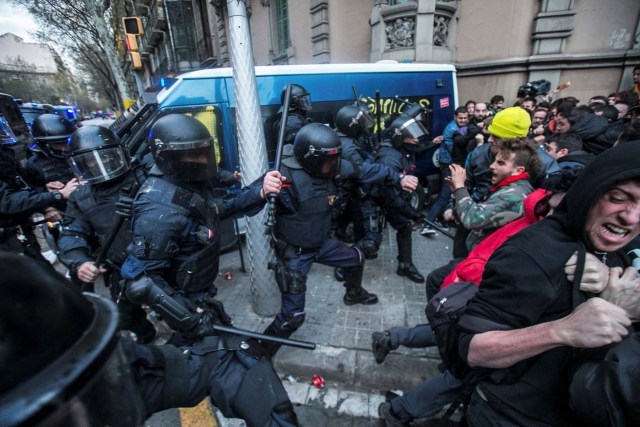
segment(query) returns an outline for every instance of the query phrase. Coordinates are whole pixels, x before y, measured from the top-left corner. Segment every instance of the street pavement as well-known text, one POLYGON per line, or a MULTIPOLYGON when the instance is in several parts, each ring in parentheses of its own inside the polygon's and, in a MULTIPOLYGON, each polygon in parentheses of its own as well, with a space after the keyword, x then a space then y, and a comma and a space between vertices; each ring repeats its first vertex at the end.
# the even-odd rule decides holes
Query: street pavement
MULTIPOLYGON (((378 258, 366 262, 363 285, 369 291, 378 294, 379 303, 371 306, 358 305, 346 306, 342 301, 344 290, 342 284, 334 279, 332 268, 315 263, 307 280, 306 322, 291 338, 314 342, 318 347, 313 351, 282 346, 274 359, 274 365, 290 395, 302 424, 307 427, 334 426, 381 426, 376 410, 388 390, 399 392, 407 391, 436 374, 439 361, 436 349, 400 349, 391 353, 382 365, 376 364, 371 351, 371 333, 393 326, 410 326, 427 323, 424 311, 426 300, 424 283, 415 283, 394 273, 397 267, 395 229, 384 229, 384 239, 378 258), (325 379, 325 388, 318 388, 312 384, 314 374, 325 379)), ((251 285, 248 273, 242 273, 238 251, 234 251, 221 256, 220 274, 216 284, 219 288, 219 299, 223 301, 228 314, 233 318, 235 327, 262 332, 274 318, 256 315, 251 308, 251 285), (225 278, 226 273, 230 273, 230 279, 225 278)), ((451 240, 440 233, 430 238, 421 236, 418 229, 413 232, 414 251, 414 263, 423 275, 448 262, 451 256, 451 240)), ((238 420, 226 420, 218 413, 218 423, 222 426, 243 426, 238 420)))

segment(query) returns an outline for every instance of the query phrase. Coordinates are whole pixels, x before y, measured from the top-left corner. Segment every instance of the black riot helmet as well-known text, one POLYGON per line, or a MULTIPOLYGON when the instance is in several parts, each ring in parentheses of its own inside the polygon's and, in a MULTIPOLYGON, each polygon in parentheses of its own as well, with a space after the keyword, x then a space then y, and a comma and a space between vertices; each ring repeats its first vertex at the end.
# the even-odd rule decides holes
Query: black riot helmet
POLYGON ((393 120, 387 131, 393 147, 397 149, 403 148, 410 152, 416 153, 424 150, 429 147, 426 143, 428 132, 422 123, 412 117, 402 114, 393 120))
POLYGON ((142 425, 145 419, 144 406, 117 334, 118 320, 117 307, 109 300, 94 294, 82 294, 61 276, 36 259, 0 251, 0 273, 3 279, 0 288, 0 378, 0 425, 12 427, 17 426, 56 427, 86 425, 91 426, 105 426, 142 425))
POLYGON ((375 120, 368 106, 360 105, 348 105, 341 108, 337 113, 335 122, 337 130, 350 137, 357 137, 364 133, 368 135, 371 134, 375 124, 375 120))
POLYGON ((130 166, 130 159, 117 135, 108 128, 100 126, 85 126, 75 131, 68 142, 68 161, 76 177, 80 181, 92 184, 96 184, 112 180, 122 175, 128 171, 130 166))
POLYGON ((148 144, 156 164, 164 174, 175 177, 181 181, 204 181, 213 177, 217 174, 217 167, 214 148, 214 141, 205 125, 193 117, 181 114, 169 114, 156 121, 149 132, 148 144))
POLYGON ((326 178, 333 178, 338 175, 340 168, 341 142, 337 134, 330 127, 317 123, 311 123, 304 126, 296 135, 293 147, 294 155, 301 166, 312 176, 326 178))
MULTIPOLYGON (((296 84, 291 84, 291 93, 290 98, 289 111, 295 111, 297 110, 303 112, 305 115, 312 110, 311 98, 309 93, 303 86, 296 84)), ((286 85, 281 92, 281 104, 284 104, 285 93, 286 91, 286 85)))
POLYGON ((68 120, 55 114, 42 114, 35 119, 31 127, 31 131, 37 147, 42 153, 49 157, 65 158, 65 153, 63 149, 54 147, 54 145, 65 144, 65 147, 68 139, 76 129, 74 125, 68 120))

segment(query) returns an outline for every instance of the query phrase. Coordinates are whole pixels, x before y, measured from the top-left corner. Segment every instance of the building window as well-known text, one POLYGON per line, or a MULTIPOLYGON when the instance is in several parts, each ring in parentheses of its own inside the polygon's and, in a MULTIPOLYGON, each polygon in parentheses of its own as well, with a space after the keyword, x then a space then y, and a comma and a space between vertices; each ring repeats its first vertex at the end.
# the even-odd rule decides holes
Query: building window
POLYGON ((289 29, 288 8, 288 4, 287 0, 275 0, 275 13, 277 33, 277 47, 278 51, 277 54, 285 53, 291 43, 289 29))

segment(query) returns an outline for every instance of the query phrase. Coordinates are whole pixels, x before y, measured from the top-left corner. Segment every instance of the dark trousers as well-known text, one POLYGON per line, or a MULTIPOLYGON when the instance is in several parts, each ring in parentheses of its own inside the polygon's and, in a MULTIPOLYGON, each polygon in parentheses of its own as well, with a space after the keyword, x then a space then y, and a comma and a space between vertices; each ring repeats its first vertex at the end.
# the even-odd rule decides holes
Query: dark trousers
POLYGON ((445 265, 435 269, 427 276, 426 283, 426 291, 427 301, 429 301, 440 289, 445 278, 454 270, 458 263, 462 262, 462 259, 454 259, 445 265))
POLYGON ((417 419, 433 417, 441 411, 444 406, 453 402, 459 397, 461 392, 465 385, 453 376, 449 371, 445 371, 443 374, 436 376, 421 384, 404 395, 395 398, 390 402, 394 413, 401 421, 409 421, 417 419))
MULTIPOLYGON (((232 350, 236 344, 242 342, 242 337, 217 337, 207 337, 188 347, 176 347, 171 345, 155 346, 139 345, 130 340, 122 340, 124 350, 130 365, 144 404, 147 417, 156 412, 175 407, 188 407, 195 406, 208 395, 215 406, 227 417, 244 419, 249 426, 298 426, 297 419, 291 403, 281 382, 270 364, 263 358, 254 357, 237 350, 232 350)), ((249 340, 252 346, 257 344, 249 340)))
MULTIPOLYGON (((307 252, 303 253, 297 252, 288 248, 285 252, 283 261, 290 272, 298 272, 303 278, 307 276, 314 262, 329 266, 346 268, 351 267, 357 267, 362 264, 361 253, 356 249, 334 239, 328 239, 318 251, 307 252)), ((281 297, 281 310, 277 315, 275 320, 278 325, 282 325, 292 318, 303 314, 305 305, 305 292, 291 293, 282 292, 281 297)))
POLYGON ((476 389, 473 393, 466 412, 466 419, 468 427, 518 427, 520 424, 515 423, 492 408, 488 402, 480 395, 476 389))
POLYGON ((392 349, 397 349, 400 345, 410 348, 425 348, 435 345, 433 331, 430 325, 426 324, 422 324, 410 328, 400 327, 393 327, 388 329, 392 349))

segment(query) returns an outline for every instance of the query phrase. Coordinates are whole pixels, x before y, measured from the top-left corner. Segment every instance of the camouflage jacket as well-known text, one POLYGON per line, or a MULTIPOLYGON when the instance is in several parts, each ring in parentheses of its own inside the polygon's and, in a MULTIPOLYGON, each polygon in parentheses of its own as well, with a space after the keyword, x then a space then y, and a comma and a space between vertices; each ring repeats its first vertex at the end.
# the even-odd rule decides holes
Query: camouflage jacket
POLYGON ((525 177, 500 187, 491 193, 481 202, 474 202, 466 188, 459 188, 454 192, 455 200, 455 209, 463 226, 471 231, 466 241, 466 245, 469 250, 473 249, 482 239, 497 229, 524 215, 523 200, 534 190, 525 177))

